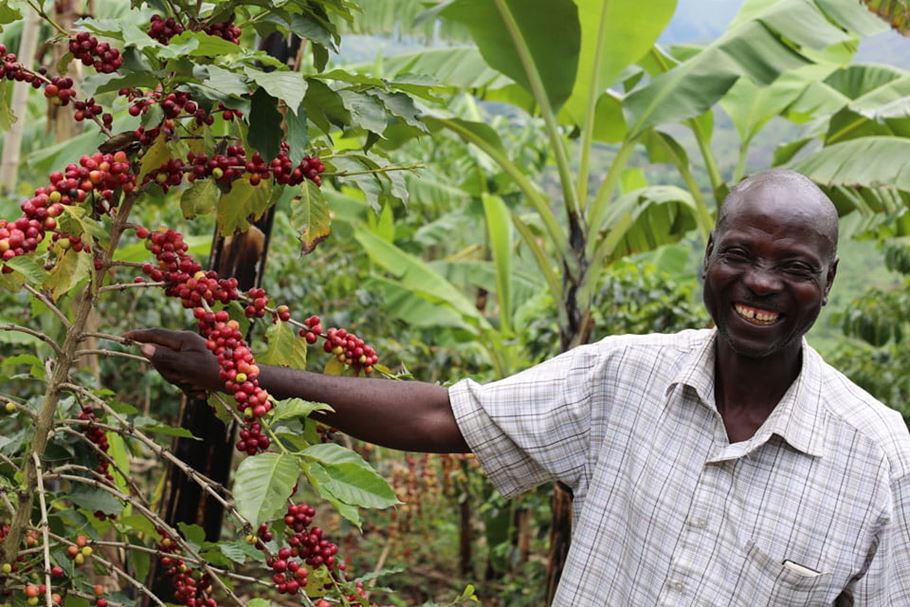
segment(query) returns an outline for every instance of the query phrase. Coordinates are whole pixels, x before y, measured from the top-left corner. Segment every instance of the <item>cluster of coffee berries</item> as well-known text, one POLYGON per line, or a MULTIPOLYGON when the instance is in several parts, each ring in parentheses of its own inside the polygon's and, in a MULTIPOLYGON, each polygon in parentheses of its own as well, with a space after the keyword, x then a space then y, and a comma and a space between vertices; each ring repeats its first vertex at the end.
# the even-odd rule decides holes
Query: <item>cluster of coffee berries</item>
POLYGON ((75 543, 68 546, 66 553, 68 558, 72 560, 75 566, 80 566, 85 563, 85 560, 92 555, 93 549, 91 546, 87 537, 83 535, 78 535, 75 539, 75 543))
POLYGON ((242 32, 240 28, 233 23, 230 19, 229 21, 209 24, 204 27, 203 31, 208 34, 219 37, 235 44, 239 44, 239 40, 242 32))
POLYGON ((301 328, 299 332, 300 337, 304 338, 308 344, 315 344, 322 331, 321 321, 319 316, 313 315, 304 320, 305 328, 301 328))
POLYGON ((208 573, 195 570, 187 565, 185 561, 174 554, 178 547, 176 542, 165 532, 159 529, 159 533, 162 537, 158 544, 158 550, 163 553, 158 559, 164 573, 172 579, 175 601, 187 607, 217 607, 217 603, 213 597, 212 581, 208 573))
MULTIPOLYGON (((287 545, 280 548, 276 555, 269 555, 266 562, 273 572, 273 581, 279 593, 293 595, 307 585, 309 573, 307 566, 314 569, 324 565, 331 575, 337 576, 346 568, 345 564, 336 562, 337 545, 324 538, 320 527, 310 527, 315 515, 315 509, 305 504, 290 504, 283 519, 289 534, 287 545)), ((258 531, 259 538, 263 541, 269 541, 272 536, 267 525, 261 524, 258 531)))
MULTIPOLYGON (((43 239, 46 231, 57 229, 57 218, 63 211, 64 206, 84 202, 91 193, 94 197, 96 210, 107 211, 113 203, 114 190, 118 188, 128 192, 133 189, 135 180, 124 152, 118 152, 112 155, 97 153, 91 156, 84 155, 78 164, 72 163, 66 167, 65 172, 55 172, 50 175, 50 184, 36 189, 33 196, 20 204, 23 216, 11 222, 0 220, 0 259, 7 261, 17 256, 32 252, 43 239)), ((4 272, 10 271, 8 267, 4 267, 4 272)))
POLYGON ((252 318, 261 318, 265 316, 268 299, 267 295, 264 289, 258 288, 249 289, 246 294, 250 303, 245 307, 244 311, 247 317, 252 318))
MULTIPOLYGON (((27 584, 23 589, 24 596, 26 597, 26 604, 30 606, 35 606, 42 602, 42 600, 46 594, 47 588, 45 584, 27 584)), ((62 605, 63 597, 58 593, 52 593, 52 601, 54 605, 62 605)))
MULTIPOLYGON (((7 53, 7 48, 4 44, 0 44, 0 78, 4 78, 30 84, 34 88, 40 88, 46 81, 17 62, 17 56, 13 53, 7 53)), ((46 71, 41 68, 42 75, 46 71)))
POLYGON ((342 328, 331 328, 327 331, 323 347, 326 352, 334 354, 339 362, 349 365, 355 368, 361 368, 367 376, 372 373, 374 364, 379 360, 375 350, 356 335, 348 332, 342 328))
POLYGON ((144 176, 143 185, 152 181, 158 184, 166 194, 170 187, 181 185, 184 174, 184 161, 178 158, 174 158, 167 161, 157 169, 149 172, 144 176))
POLYGON ((88 119, 90 120, 101 115, 103 124, 107 128, 111 127, 113 120, 112 114, 106 112, 102 113, 104 108, 95 102, 94 98, 89 98, 84 101, 77 100, 73 102, 74 110, 74 119, 78 122, 88 119))
POLYGON ((321 186, 321 175, 325 170, 325 166, 318 157, 306 156, 295 168, 289 156, 289 147, 286 142, 281 142, 281 148, 279 154, 271 161, 270 166, 272 174, 277 183, 288 185, 299 185, 305 178, 313 181, 317 186, 321 186))
POLYGON ((44 96, 53 103, 64 106, 69 104, 70 100, 74 98, 76 94, 73 88, 73 81, 70 77, 53 76, 48 84, 44 87, 44 96))
MULTIPOLYGON (((104 429, 94 424, 97 419, 93 408, 89 406, 84 406, 77 419, 90 422, 84 428, 83 432, 88 440, 97 446, 101 452, 108 453, 110 446, 104 429)), ((108 460, 102 459, 95 471, 102 475, 109 481, 113 481, 113 477, 110 472, 110 464, 108 460)))
POLYGON ((87 32, 80 32, 69 40, 69 51, 86 66, 93 66, 96 71, 102 73, 112 73, 121 67, 123 60, 119 50, 111 47, 108 43, 99 41, 93 36, 87 32))
POLYGON ((149 36, 162 44, 167 45, 172 37, 184 32, 185 28, 171 16, 165 19, 159 14, 154 14, 151 18, 147 32, 149 36))

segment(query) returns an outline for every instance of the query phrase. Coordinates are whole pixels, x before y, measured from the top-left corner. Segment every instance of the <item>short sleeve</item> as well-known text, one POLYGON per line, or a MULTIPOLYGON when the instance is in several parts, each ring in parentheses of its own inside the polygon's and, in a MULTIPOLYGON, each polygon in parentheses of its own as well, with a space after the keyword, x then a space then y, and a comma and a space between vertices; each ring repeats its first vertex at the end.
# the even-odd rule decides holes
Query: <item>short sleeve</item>
POLYGON ((910 476, 906 475, 891 484, 892 504, 886 520, 881 526, 877 546, 864 576, 852 584, 845 593, 853 598, 853 604, 871 607, 893 607, 910 605, 910 476))
POLYGON ((588 461, 595 376, 601 361, 596 345, 586 345, 574 349, 532 368, 500 381, 482 385, 470 380, 463 380, 449 388, 449 397, 456 420, 465 440, 476 456, 496 488, 506 497, 512 497, 547 481, 559 480, 578 493, 588 461))

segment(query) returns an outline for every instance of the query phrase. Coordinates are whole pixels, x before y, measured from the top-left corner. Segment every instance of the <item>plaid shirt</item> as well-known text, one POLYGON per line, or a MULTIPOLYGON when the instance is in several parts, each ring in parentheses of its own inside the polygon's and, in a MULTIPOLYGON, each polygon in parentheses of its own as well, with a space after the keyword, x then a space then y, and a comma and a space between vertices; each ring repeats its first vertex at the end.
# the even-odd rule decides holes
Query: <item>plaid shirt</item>
POLYGON ((740 605, 744 606, 831 605, 910 605, 910 435, 900 415, 872 398, 827 364, 804 342, 802 372, 752 439, 731 445, 714 402, 714 330, 699 330, 670 335, 620 336, 577 348, 515 376, 483 386, 467 379, 449 388, 450 400, 462 433, 498 490, 509 498, 548 480, 560 480, 574 491, 575 526, 573 540, 554 606, 740 605))

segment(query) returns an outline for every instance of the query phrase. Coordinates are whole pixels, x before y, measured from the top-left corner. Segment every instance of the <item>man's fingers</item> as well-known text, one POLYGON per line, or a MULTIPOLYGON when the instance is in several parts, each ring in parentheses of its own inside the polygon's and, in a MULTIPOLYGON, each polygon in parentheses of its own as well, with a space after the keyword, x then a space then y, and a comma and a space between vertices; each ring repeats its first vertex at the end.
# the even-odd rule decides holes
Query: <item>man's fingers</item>
POLYGON ((146 343, 157 344, 175 350, 179 350, 182 342, 179 336, 180 332, 154 328, 156 329, 142 329, 129 331, 123 334, 124 338, 141 343, 146 343))

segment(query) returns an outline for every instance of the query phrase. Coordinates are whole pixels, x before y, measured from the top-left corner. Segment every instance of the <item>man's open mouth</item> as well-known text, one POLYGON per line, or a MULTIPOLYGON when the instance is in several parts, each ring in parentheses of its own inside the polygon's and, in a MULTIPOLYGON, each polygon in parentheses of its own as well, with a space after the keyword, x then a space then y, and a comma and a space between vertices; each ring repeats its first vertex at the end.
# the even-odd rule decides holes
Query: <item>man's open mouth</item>
POLYGON ((774 324, 779 318, 780 313, 750 306, 740 303, 735 303, 733 307, 739 317, 754 325, 763 326, 774 324))

